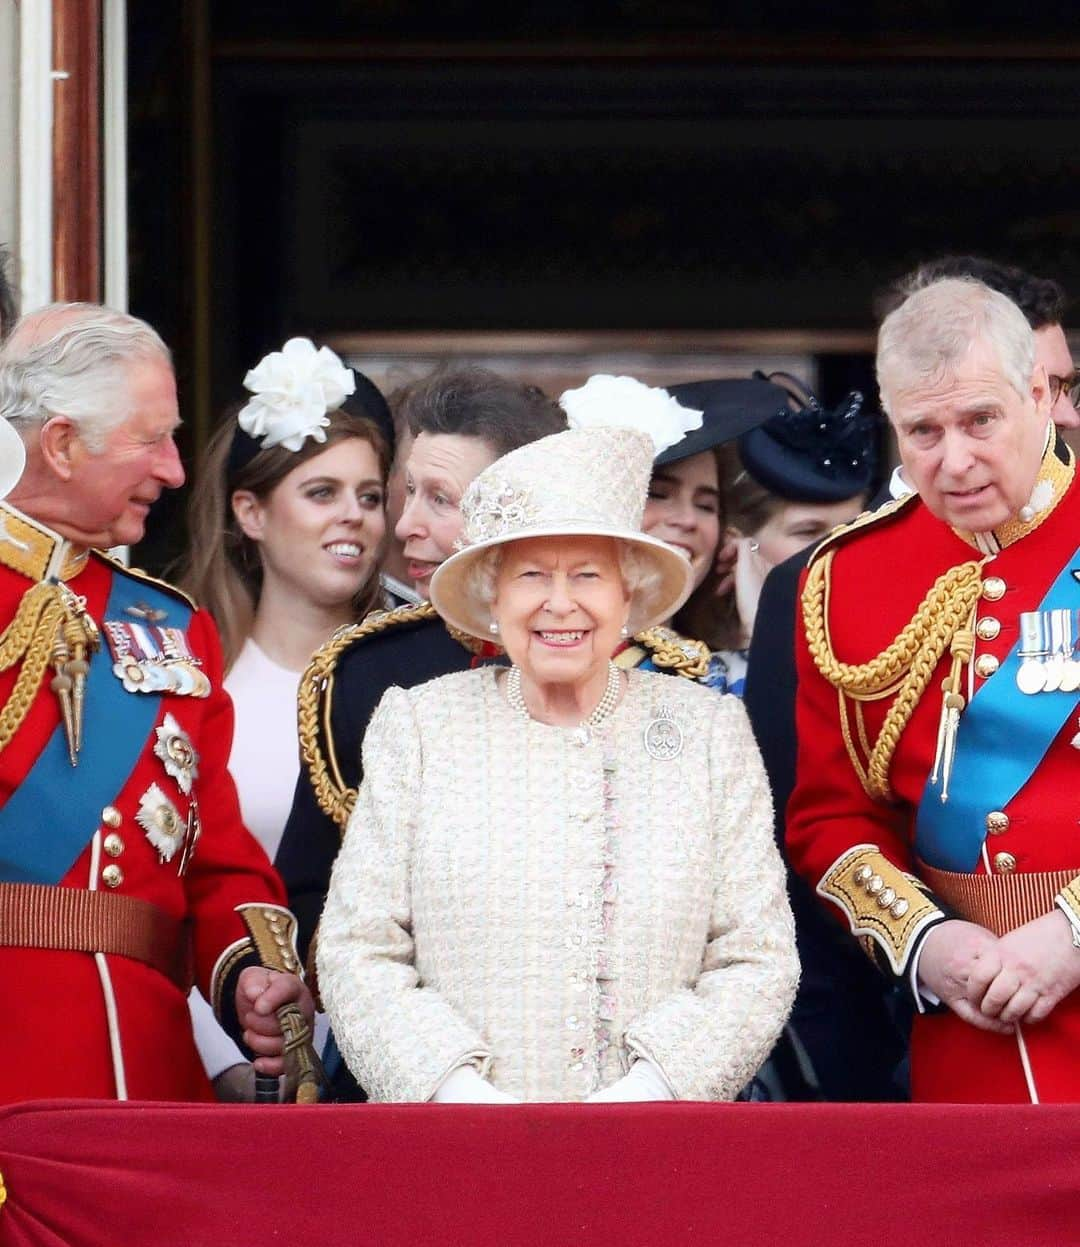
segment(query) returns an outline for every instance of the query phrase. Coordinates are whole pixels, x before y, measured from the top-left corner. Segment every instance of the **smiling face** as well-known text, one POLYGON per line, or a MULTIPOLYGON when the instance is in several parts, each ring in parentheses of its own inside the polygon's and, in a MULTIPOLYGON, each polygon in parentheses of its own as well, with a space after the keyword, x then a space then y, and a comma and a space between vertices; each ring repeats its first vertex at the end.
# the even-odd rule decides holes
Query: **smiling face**
POLYGON ((454 552, 454 543, 462 532, 461 499, 470 482, 497 458, 494 449, 480 438, 455 434, 433 434, 422 432, 415 438, 406 463, 404 506, 394 534, 402 544, 407 573, 419 594, 426 599, 430 592, 430 578, 435 569, 454 552))
POLYGON ((1022 396, 1007 381, 993 352, 979 340, 940 382, 891 395, 890 414, 907 478, 932 513, 945 522, 963 530, 986 532, 1003 523, 1029 501, 1041 463, 1050 404, 1045 369, 1036 365, 1028 393, 1022 396))
MULTIPOLYGON (((180 422, 174 373, 166 359, 153 358, 131 362, 123 371, 124 391, 118 399, 132 414, 105 434, 103 449, 94 452, 77 432, 67 440, 69 477, 65 484, 65 501, 74 523, 64 528, 64 534, 84 545, 101 547, 134 544, 142 539, 149 510, 165 488, 176 488, 184 482, 184 474, 174 437, 180 422)), ((47 422, 42 431, 46 438, 52 436, 51 426, 72 424, 62 417, 47 422)))
POLYGON ((320 607, 334 608, 352 600, 372 574, 385 532, 384 496, 378 458, 372 444, 360 437, 347 437, 296 466, 262 499, 244 489, 232 495, 233 511, 244 533, 257 544, 263 567, 264 589, 282 590, 320 607))
POLYGON ((595 682, 604 685, 608 662, 621 640, 621 629, 628 619, 630 602, 621 577, 616 542, 608 538, 580 537, 545 537, 517 541, 506 545, 498 570, 492 614, 499 626, 499 640, 510 658, 528 680, 539 685, 563 684, 583 689, 595 682))
POLYGON ((675 463, 656 468, 651 479, 643 522, 644 532, 680 549, 690 559, 695 589, 701 584, 709 570, 719 545, 721 525, 721 506, 716 457, 712 451, 705 451, 675 463))

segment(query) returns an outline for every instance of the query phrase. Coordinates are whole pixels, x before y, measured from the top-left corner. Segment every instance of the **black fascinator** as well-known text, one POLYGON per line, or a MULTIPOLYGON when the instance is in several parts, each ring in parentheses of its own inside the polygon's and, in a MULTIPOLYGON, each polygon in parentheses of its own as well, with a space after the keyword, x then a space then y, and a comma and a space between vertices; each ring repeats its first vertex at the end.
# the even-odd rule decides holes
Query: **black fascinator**
POLYGON ((737 442, 742 465, 751 476, 772 493, 799 502, 837 502, 869 490, 876 464, 877 422, 863 412, 863 395, 854 391, 835 407, 826 409, 812 394, 796 400, 801 406, 785 408, 758 427, 745 432, 737 442))

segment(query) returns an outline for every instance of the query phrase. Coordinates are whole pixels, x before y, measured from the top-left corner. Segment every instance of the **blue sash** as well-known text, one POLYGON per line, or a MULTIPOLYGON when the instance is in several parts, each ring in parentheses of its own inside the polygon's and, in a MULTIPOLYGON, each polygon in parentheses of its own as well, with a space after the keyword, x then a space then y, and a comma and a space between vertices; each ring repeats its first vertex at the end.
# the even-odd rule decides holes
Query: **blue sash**
MULTIPOLYGON (((0 811, 0 881, 57 884, 67 874, 100 824, 102 808, 115 801, 142 755, 160 709, 160 694, 127 693, 113 671, 109 650, 104 643, 91 659, 86 688, 82 746, 77 767, 71 767, 62 723, 57 726, 37 760, 0 811)), ((170 626, 187 628, 192 612, 185 604, 149 584, 115 572, 104 618, 122 617, 126 607, 143 603, 168 613, 170 626)))
MULTIPOLYGON (((1032 775, 1080 700, 1080 693, 1053 692, 1025 695, 1016 687, 1016 674, 1020 665, 1019 640, 993 676, 986 681, 961 716, 947 803, 941 803, 939 785, 926 784, 916 819, 915 849, 920 859, 939 870, 971 872, 977 864, 985 836, 986 812, 1004 809, 1032 775)), ((1069 560, 1040 603, 1039 609, 1080 608, 1080 587, 1072 571, 1080 559, 1080 549, 1069 560)))

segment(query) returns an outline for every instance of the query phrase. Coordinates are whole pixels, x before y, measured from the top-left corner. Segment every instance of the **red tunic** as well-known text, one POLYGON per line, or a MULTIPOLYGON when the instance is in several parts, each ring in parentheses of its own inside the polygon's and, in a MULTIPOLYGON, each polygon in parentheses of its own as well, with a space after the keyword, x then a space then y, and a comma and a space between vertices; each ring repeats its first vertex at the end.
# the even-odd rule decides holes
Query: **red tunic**
MULTIPOLYGON (((799 687, 796 710, 799 751, 796 786, 787 813, 787 845, 792 864, 814 887, 851 846, 874 843, 900 869, 919 875, 912 849, 915 816, 934 759, 941 705, 940 689, 952 663, 946 653, 901 737, 889 773, 896 804, 876 802, 867 797, 851 764, 841 734, 837 691, 820 675, 808 651, 801 620, 796 632, 799 687)), ((983 557, 915 499, 893 514, 837 542, 827 617, 834 654, 842 661, 859 665, 883 651, 909 621, 935 579, 948 568, 983 557)), ((1012 855, 1018 872, 1069 870, 1080 874, 1080 757, 1070 743, 1078 727, 1072 713, 1035 772, 1005 809, 1010 826, 985 845, 992 869, 999 853, 1012 855)), ((912 1094, 917 1100, 1008 1102, 1029 1100, 1017 1038, 978 1031, 949 1012, 917 1017, 912 1040, 912 1094)), ((993 640, 977 640, 974 657, 989 653, 1002 661, 1017 642, 1019 613, 1037 609, 1048 588, 1080 545, 1080 486, 1075 481, 1047 517, 985 564, 977 618, 998 620, 1001 630, 993 640), (1004 581, 1004 594, 993 601, 986 595, 990 577, 1004 581)), ((1061 1003, 1046 1022, 1022 1028, 1038 1094, 1043 1101, 1080 1100, 1080 1001, 1076 994, 1061 1003)), ((863 703, 869 739, 874 740, 891 700, 863 703)))
MULTIPOLYGON (((86 845, 60 882, 61 887, 108 890, 142 899, 191 924, 197 984, 209 998, 215 967, 221 954, 247 937, 235 906, 248 902, 284 903, 283 888, 261 847, 242 825, 235 788, 226 768, 234 722, 231 702, 221 686, 222 662, 216 629, 205 611, 193 614, 187 634, 190 651, 199 658, 214 690, 207 699, 166 693, 158 697, 154 728, 170 713, 189 737, 199 757, 193 796, 197 796, 203 832, 183 878, 178 873, 179 855, 164 863, 135 817, 142 795, 155 783, 186 820, 190 800, 154 753, 155 731, 131 743, 132 773, 109 803, 116 810, 85 828, 86 845), (110 890, 102 874, 110 866, 119 867, 120 881, 110 890), (99 847, 112 832, 111 854, 99 847)), ((117 955, 103 956, 104 967, 89 953, 0 946, 0 980, 8 986, 10 1001, 0 1064, 0 1102, 43 1097, 118 1097, 167 1100, 213 1098, 193 1041, 186 996, 168 977, 141 962, 117 955)), ((5 803, 28 772, 59 721, 58 701, 49 688, 50 669, 17 735, 0 754, 0 803, 5 803)), ((95 555, 68 584, 86 599, 87 610, 100 627, 114 577, 130 574, 95 555)), ((0 565, 0 627, 7 627, 31 580, 0 565)), ((0 706, 7 703, 19 666, 0 674, 0 706)), ((112 664, 107 645, 91 661, 112 664)))

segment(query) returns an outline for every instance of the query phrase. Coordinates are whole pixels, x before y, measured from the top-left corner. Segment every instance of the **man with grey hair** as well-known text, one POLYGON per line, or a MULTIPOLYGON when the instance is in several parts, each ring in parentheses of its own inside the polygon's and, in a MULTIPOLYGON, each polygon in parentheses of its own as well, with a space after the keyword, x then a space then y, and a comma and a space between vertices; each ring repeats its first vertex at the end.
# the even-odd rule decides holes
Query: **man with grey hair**
POLYGON ((212 1099, 192 1037, 185 995, 195 980, 229 1028, 259 1054, 257 1069, 269 1078, 282 1070, 283 1026, 302 1036, 312 1002, 298 975, 282 888, 260 847, 242 825, 235 790, 226 770, 233 712, 221 685, 221 655, 213 622, 179 591, 110 560, 104 548, 138 541, 155 498, 185 479, 173 435, 179 423, 175 381, 167 347, 148 324, 93 304, 51 306, 20 320, 0 350, 0 415, 8 456, 25 458, 25 470, 0 506, 0 973, 14 989, 17 1025, 8 1030, 0 1070, 0 1102, 43 1097, 212 1099))
POLYGON ((817 549, 803 589, 797 712, 799 755, 796 787, 788 808, 787 843, 792 863, 848 926, 883 972, 911 986, 917 1009, 911 1057, 913 1099, 936 1101, 1076 1101, 1080 1093, 1080 848, 1075 737, 1080 668, 1075 649, 1080 592, 1080 496, 1072 453, 1054 430, 1046 368, 1036 363, 1032 330, 1015 304, 977 281, 946 279, 916 290, 882 322, 878 343, 878 381, 908 479, 917 492, 841 529, 817 549))

